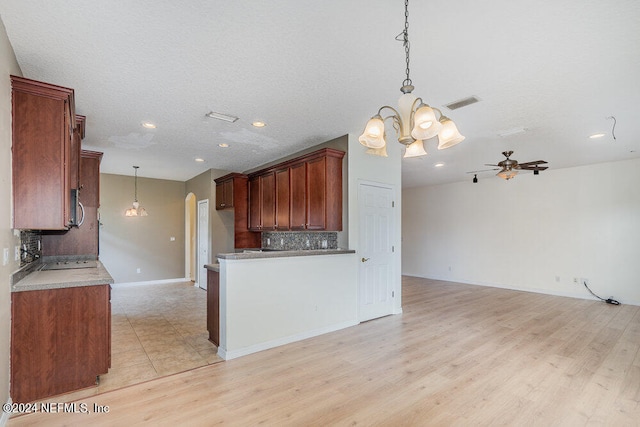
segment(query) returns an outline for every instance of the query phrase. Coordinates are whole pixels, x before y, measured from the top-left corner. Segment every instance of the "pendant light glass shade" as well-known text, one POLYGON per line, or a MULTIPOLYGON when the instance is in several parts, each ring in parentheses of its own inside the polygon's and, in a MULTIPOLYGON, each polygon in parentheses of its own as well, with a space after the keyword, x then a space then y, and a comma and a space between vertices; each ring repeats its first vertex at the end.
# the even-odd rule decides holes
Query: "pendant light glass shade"
POLYGON ((380 115, 376 115, 369 120, 362 135, 359 138, 359 142, 366 147, 376 149, 381 148, 385 146, 385 138, 384 123, 380 115))
POLYGON ((411 138, 411 132, 413 109, 414 111, 417 98, 413 93, 405 93, 398 99, 398 108, 399 132, 398 139, 400 143, 407 145, 413 143, 413 138, 411 138))
POLYGON ((442 127, 438 135, 439 144, 438 145, 438 149, 445 149, 453 146, 463 141, 466 138, 462 135, 461 135, 453 121, 445 117, 440 120, 442 127))
POLYGON ((386 149, 386 145, 380 148, 370 148, 366 150, 366 154, 374 155, 382 157, 388 157, 387 151, 386 149))
POLYGON ((127 209, 125 212, 125 216, 129 217, 136 216, 149 216, 145 208, 140 206, 140 204, 137 199, 137 172, 138 166, 133 166, 135 172, 134 183, 134 201, 132 204, 132 208, 127 209))
POLYGON ((422 140, 418 140, 413 143, 407 146, 405 151, 404 158, 418 157, 419 156, 427 155, 427 153, 424 148, 424 144, 422 140))
POLYGON ((442 126, 438 120, 433 109, 427 105, 423 104, 416 111, 414 115, 414 126, 410 136, 417 140, 424 140, 429 139, 437 135, 442 126))

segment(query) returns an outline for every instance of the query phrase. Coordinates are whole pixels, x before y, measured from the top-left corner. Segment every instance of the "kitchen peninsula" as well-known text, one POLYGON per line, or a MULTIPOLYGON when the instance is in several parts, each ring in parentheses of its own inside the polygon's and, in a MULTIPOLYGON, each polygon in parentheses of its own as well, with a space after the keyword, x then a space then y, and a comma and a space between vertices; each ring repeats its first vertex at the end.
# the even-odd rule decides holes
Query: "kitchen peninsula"
POLYGON ((217 254, 219 264, 207 265, 209 278, 210 296, 219 285, 219 335, 211 340, 218 339, 218 355, 227 360, 344 328, 358 324, 357 283, 357 265, 355 251, 338 249, 318 249, 320 250, 248 251, 239 253, 217 254))

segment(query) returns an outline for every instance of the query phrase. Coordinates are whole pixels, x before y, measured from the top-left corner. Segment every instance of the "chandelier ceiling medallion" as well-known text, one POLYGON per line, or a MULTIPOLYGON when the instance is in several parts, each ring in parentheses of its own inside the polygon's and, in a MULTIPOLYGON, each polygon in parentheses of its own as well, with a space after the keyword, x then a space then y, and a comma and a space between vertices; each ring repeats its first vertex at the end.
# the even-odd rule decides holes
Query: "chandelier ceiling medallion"
POLYGON ((134 201, 132 204, 132 208, 127 209, 124 215, 128 217, 133 216, 149 216, 145 208, 140 206, 137 197, 137 171, 140 166, 133 166, 135 174, 134 183, 134 201))
POLYGON ((441 110, 429 106, 421 99, 412 94, 414 87, 410 78, 410 46, 408 32, 408 0, 405 0, 405 28, 395 39, 403 42, 406 56, 406 77, 400 90, 404 94, 400 97, 398 109, 386 105, 380 108, 377 114, 369 120, 359 140, 361 144, 368 148, 367 153, 386 157, 386 139, 384 121, 390 118, 393 120, 393 125, 398 135, 398 142, 406 146, 404 158, 422 156, 427 154, 424 148, 424 141, 437 136, 439 141, 437 149, 445 149, 457 144, 465 139, 459 132, 454 122, 442 114, 441 110), (393 114, 383 118, 382 113, 385 109, 390 110, 393 114), (435 117, 437 110, 439 117, 435 117))

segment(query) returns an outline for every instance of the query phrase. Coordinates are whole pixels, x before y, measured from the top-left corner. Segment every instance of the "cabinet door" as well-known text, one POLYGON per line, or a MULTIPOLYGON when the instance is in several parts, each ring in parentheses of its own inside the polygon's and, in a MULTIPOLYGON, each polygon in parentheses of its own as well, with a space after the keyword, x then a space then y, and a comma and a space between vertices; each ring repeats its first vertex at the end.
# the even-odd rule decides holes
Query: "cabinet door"
POLYGON ((306 163, 302 162, 291 166, 290 169, 290 230, 304 230, 306 227, 306 163))
POLYGON ((21 229, 62 230, 68 228, 70 221, 70 185, 71 179, 67 165, 70 160, 71 128, 70 110, 67 101, 14 89, 16 84, 14 80, 13 103, 13 141, 12 152, 13 166, 14 228, 21 229))
POLYGON ((307 204, 307 222, 306 227, 310 230, 324 230, 326 227, 326 157, 316 159, 306 162, 307 167, 306 176, 307 184, 306 188, 307 204))
MULTIPOLYGON (((99 197, 100 163, 103 153, 82 150, 81 161, 80 187, 79 200, 84 209, 84 219, 83 223, 64 232, 42 231, 42 256, 79 255, 93 255, 98 256, 99 250, 99 223, 98 219, 99 197)), ((80 212, 77 219, 80 220, 82 215, 80 212)))
POLYGON ((224 195, 224 183, 217 183, 216 185, 215 200, 216 206, 216 210, 219 210, 224 209, 225 204, 224 195))
POLYGON ((285 169, 282 169, 275 172, 276 188, 276 230, 288 230, 290 225, 290 172, 289 167, 285 169))
POLYGON ((233 191, 234 183, 233 179, 223 182, 222 184, 223 188, 223 200, 224 208, 234 208, 234 200, 233 191))
POLYGON ((260 176, 261 210, 261 220, 262 230, 275 230, 276 226, 275 207, 276 207, 275 192, 275 173, 270 173, 265 175, 260 176))
POLYGON ((260 177, 256 176, 249 179, 249 230, 254 231, 260 231, 262 223, 261 220, 261 203, 260 196, 261 192, 260 185, 260 177))
POLYGON ((111 318, 109 297, 110 293, 110 284, 11 293, 12 300, 11 395, 17 402, 29 402, 95 385, 96 376, 107 373, 110 363, 110 328, 111 318))
POLYGON ((208 270, 207 273, 207 329, 209 333, 209 340, 219 347, 220 339, 219 340, 220 333, 220 313, 219 308, 220 304, 219 299, 219 272, 208 270))

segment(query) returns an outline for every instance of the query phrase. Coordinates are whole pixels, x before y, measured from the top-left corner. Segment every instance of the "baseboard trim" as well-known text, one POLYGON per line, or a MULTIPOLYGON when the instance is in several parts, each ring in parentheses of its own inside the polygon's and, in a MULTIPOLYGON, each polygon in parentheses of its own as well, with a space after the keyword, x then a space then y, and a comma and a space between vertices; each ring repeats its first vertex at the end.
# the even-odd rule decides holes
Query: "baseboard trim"
POLYGON ((172 279, 154 280, 150 281, 130 282, 118 283, 111 284, 112 288, 129 287, 139 286, 146 285, 152 285, 172 283, 181 282, 192 282, 190 278, 176 278, 172 279))
MULTIPOLYGON (((10 416, 10 412, 8 412, 2 411, 2 416, 0 416, 0 427, 5 427, 7 424, 9 420, 10 416)), ((5 404, 11 406, 12 402, 12 400, 10 396, 5 404)))
MULTIPOLYGON (((598 299, 590 295, 585 295, 582 293, 557 291, 546 289, 533 288, 509 286, 507 285, 488 282, 482 282, 458 279, 434 277, 429 277, 411 274, 403 274, 404 276, 429 279, 430 280, 436 280, 446 282, 459 283, 477 286, 481 286, 498 288, 511 290, 558 296, 581 299, 600 301, 598 299)), ((640 306, 640 302, 636 301, 627 301, 617 298, 622 304, 640 306)))
POLYGON ((284 337, 234 350, 228 351, 221 347, 218 348, 218 355, 225 360, 229 360, 244 356, 261 351, 273 348, 295 342, 332 332, 354 326, 358 325, 359 321, 348 321, 329 326, 284 337))

